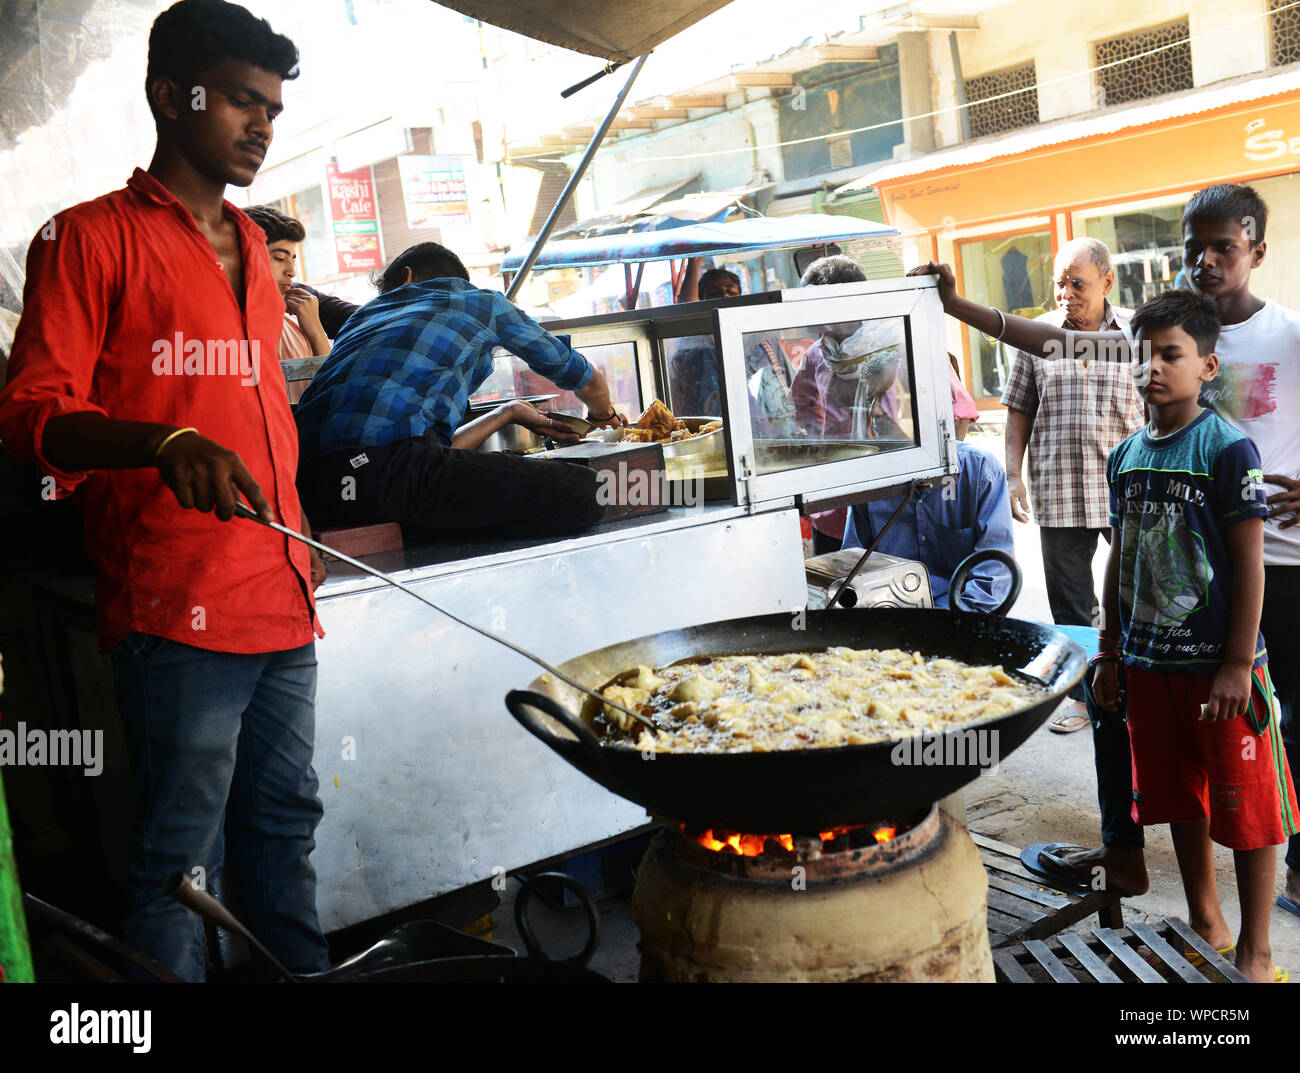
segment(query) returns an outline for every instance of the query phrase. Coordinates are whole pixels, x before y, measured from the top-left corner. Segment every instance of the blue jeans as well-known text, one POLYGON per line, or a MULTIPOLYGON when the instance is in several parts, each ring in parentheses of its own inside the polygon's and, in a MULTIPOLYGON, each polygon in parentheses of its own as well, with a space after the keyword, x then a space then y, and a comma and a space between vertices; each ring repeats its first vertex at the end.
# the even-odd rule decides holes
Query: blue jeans
POLYGON ((176 871, 193 878, 200 867, 210 891, 220 875, 227 841, 235 862, 243 923, 291 970, 300 974, 328 968, 328 954, 316 912, 316 877, 308 858, 315 846, 314 832, 323 812, 312 767, 316 665, 313 643, 290 651, 246 655, 215 652, 136 632, 112 649, 120 707, 133 760, 134 825, 128 870, 129 896, 124 939, 188 981, 202 981, 205 974, 205 943, 200 919, 164 893, 165 880, 176 871))

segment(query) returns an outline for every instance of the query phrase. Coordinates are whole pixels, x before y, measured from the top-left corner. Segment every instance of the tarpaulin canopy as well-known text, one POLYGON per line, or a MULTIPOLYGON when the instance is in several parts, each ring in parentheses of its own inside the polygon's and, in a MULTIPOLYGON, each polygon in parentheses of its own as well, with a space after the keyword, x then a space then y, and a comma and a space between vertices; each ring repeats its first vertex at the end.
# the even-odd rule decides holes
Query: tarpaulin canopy
MULTIPOLYGON (((816 245, 897 234, 890 226, 852 217, 821 214, 805 214, 778 218, 751 218, 728 223, 698 223, 663 231, 645 232, 557 242, 545 248, 534 266, 535 270, 566 267, 588 267, 618 263, 633 263, 816 245)), ((517 271, 523 262, 524 253, 512 251, 503 259, 501 270, 505 274, 517 271)))
POLYGON ((753 193, 774 184, 760 183, 724 191, 695 193, 670 201, 661 201, 640 212, 602 215, 584 220, 555 233, 552 237, 561 239, 602 237, 633 232, 659 231, 705 222, 720 222, 725 220, 736 204, 753 193))
POLYGON ((553 237, 582 236, 617 226, 644 214, 667 198, 699 179, 698 172, 684 179, 639 191, 634 195, 604 209, 597 216, 586 218, 553 233, 553 237))
POLYGON ((549 0, 437 0, 441 4, 471 17, 535 39, 586 54, 624 63, 644 54, 731 1, 724 0, 549 0))

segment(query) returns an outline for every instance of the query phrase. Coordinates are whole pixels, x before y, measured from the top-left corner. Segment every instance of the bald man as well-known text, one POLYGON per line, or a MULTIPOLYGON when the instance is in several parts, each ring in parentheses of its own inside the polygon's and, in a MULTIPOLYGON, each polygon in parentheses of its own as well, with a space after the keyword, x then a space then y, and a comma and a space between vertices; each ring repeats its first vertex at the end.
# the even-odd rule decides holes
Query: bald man
MULTIPOLYGON (((1028 523, 1031 501, 1040 536, 1049 603, 1056 624, 1094 625, 1097 605, 1091 565, 1099 537, 1109 540, 1106 460, 1112 448, 1143 426, 1143 410, 1128 362, 1075 359, 1046 360, 1018 350, 1001 402, 1008 408, 1005 442, 1006 471, 1013 518, 1028 523), (1031 480, 1028 497, 1021 473, 1027 445, 1031 480)), ((1066 328, 1083 331, 1125 330, 1129 314, 1112 308, 1107 298, 1115 282, 1108 248, 1097 239, 1081 238, 1062 246, 1054 262, 1054 286, 1057 309, 1038 318, 1066 328)), ((1049 725, 1060 733, 1080 729, 1087 723, 1080 690, 1070 695, 1076 703, 1063 708, 1049 725)))

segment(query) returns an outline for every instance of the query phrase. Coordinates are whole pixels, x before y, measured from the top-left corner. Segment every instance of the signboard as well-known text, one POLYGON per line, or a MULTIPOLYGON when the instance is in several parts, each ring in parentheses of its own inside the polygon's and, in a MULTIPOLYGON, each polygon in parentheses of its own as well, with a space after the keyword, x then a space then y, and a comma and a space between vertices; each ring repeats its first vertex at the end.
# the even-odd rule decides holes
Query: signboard
POLYGON ((413 230, 438 227, 446 235, 448 231, 469 230, 472 226, 463 157, 457 156, 437 156, 405 155, 398 158, 399 168, 409 227, 413 230))
POLYGON ((334 245, 339 272, 369 272, 383 267, 383 255, 380 240, 377 203, 371 167, 367 167, 349 172, 340 172, 335 164, 328 164, 327 169, 327 183, 334 245))
POLYGON ((1018 154, 880 182, 878 187, 888 221, 900 231, 942 230, 948 227, 1025 217, 1196 188, 1222 182, 1238 182, 1297 171, 1300 166, 1300 93, 1292 92, 1273 99, 1238 103, 1205 112, 1183 115, 1111 133, 1044 145, 1018 154))

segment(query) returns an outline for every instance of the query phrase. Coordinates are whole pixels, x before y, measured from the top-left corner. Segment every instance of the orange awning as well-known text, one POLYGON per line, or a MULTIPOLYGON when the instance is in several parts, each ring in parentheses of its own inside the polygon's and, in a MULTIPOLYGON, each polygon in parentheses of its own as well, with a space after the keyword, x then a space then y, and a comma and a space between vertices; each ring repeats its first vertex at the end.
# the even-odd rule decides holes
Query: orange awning
POLYGON ((1107 113, 1028 128, 886 166, 838 189, 837 195, 877 188, 888 220, 901 232, 917 232, 1034 216, 1201 187, 1218 182, 1234 182, 1300 170, 1300 72, 1239 81, 1107 113))

